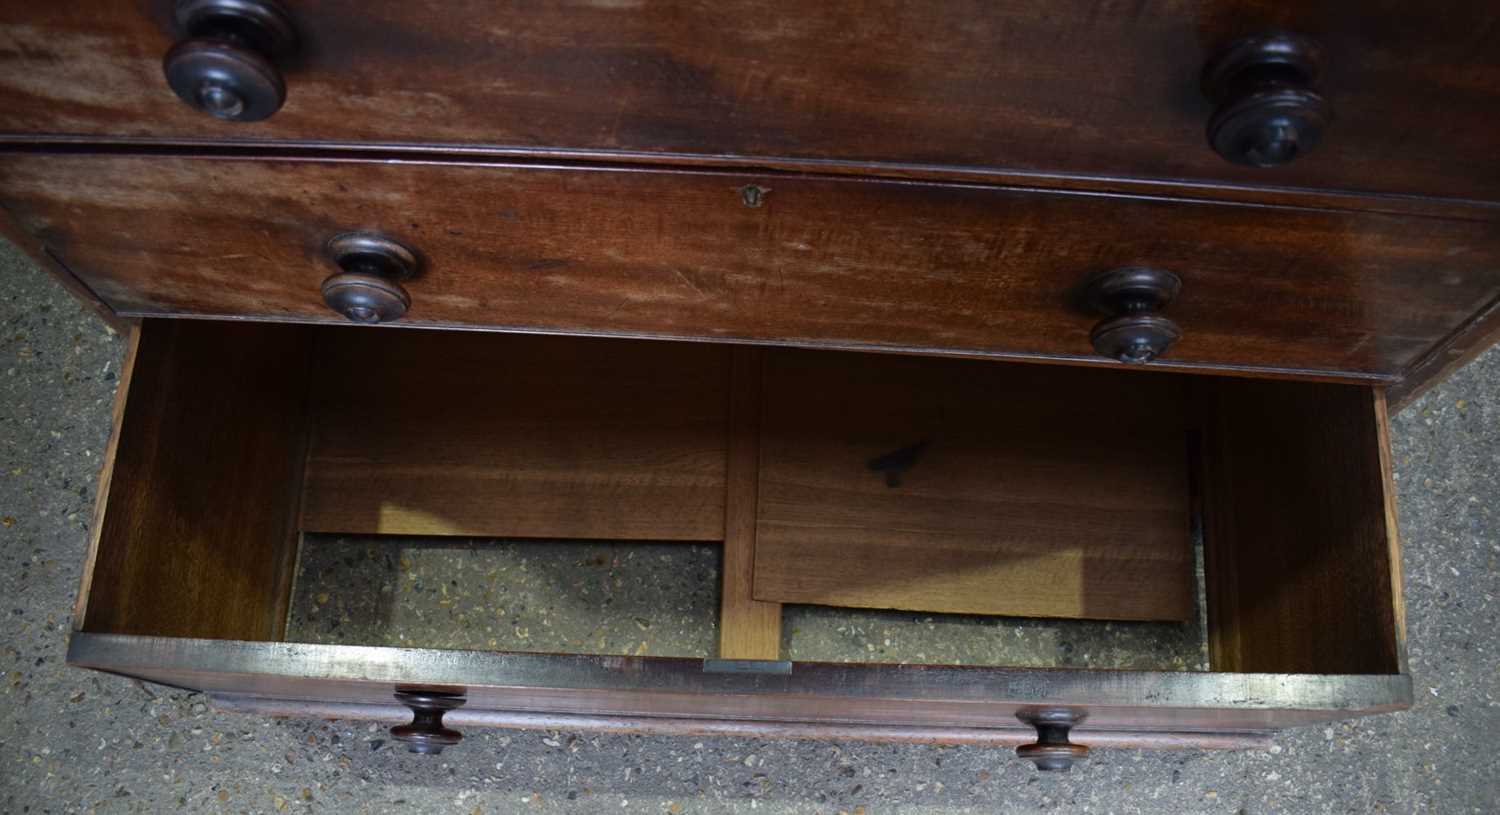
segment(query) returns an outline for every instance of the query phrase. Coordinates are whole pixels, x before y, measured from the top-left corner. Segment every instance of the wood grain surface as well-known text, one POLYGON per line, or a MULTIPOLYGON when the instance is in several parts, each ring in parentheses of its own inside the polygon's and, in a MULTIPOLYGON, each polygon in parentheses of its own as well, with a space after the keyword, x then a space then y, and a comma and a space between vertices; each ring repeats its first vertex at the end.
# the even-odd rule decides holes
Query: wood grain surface
POLYGON ((1186 620, 1193 611, 1185 383, 1176 377, 965 361, 781 350, 768 356, 754 595, 761 600, 938 612, 1129 620, 1186 620))
POLYGON ((295 526, 304 455, 308 366, 307 329, 212 322, 150 320, 143 322, 129 377, 121 382, 130 389, 115 441, 112 472, 100 482, 108 500, 98 519, 85 585, 81 631, 164 636, 267 640, 282 636, 298 537, 295 526))
POLYGON ((1500 241, 1492 225, 1477 222, 951 185, 822 178, 766 180, 743 174, 518 169, 487 166, 13 155, 0 157, 0 195, 20 220, 113 307, 126 314, 195 314, 285 320, 341 320, 320 301, 319 285, 334 269, 321 253, 328 238, 352 228, 383 231, 425 253, 425 273, 405 284, 413 300, 406 324, 471 326, 530 331, 585 332, 1004 356, 1112 365, 1093 354, 1087 334, 1098 318, 1076 303, 1077 288, 1092 274, 1122 265, 1154 264, 1179 274, 1184 290, 1166 311, 1185 335, 1157 367, 1392 378, 1500 295, 1500 241), (769 187, 758 208, 744 204, 742 188, 769 187))
POLYGON ((110 435, 102 454, 89 533, 88 547, 81 567, 80 584, 71 621, 74 631, 81 630, 86 618, 93 579, 96 571, 101 537, 109 507, 116 460, 121 440, 124 414, 129 399, 141 337, 141 325, 130 326, 125 337, 125 350, 112 402, 110 435))
POLYGON ((1399 562, 1385 434, 1384 399, 1367 387, 1193 379, 1205 427, 1203 478, 1205 564, 1208 584, 1210 652, 1212 668, 1222 671, 1325 673, 1395 673, 1404 662, 1399 562))
MULTIPOLYGON (((848 741, 1013 747, 1036 740, 1036 731, 1030 727, 996 727, 978 728, 735 720, 649 716, 589 715, 478 709, 466 706, 445 715, 444 722, 454 728, 493 727, 532 730, 658 735, 680 737, 714 737, 848 741)), ((1265 749, 1273 742, 1270 733, 1253 731, 1155 731, 1107 730, 1091 728, 1086 723, 1073 731, 1073 740, 1092 747, 1165 750, 1265 749)), ((394 704, 292 700, 217 693, 211 698, 217 710, 266 716, 379 721, 401 724, 412 720, 410 709, 394 704)))
POLYGON ((731 353, 730 386, 728 410, 726 486, 719 627, 719 657, 727 659, 780 660, 782 633, 782 611, 780 603, 758 601, 754 596, 754 573, 756 557, 761 451, 761 414, 763 402, 763 351, 752 348, 735 348, 731 353))
POLYGON ((795 663, 789 675, 704 673, 702 660, 643 657, 552 655, 284 643, 256 643, 79 634, 70 643, 68 662, 214 693, 238 693, 274 698, 388 704, 397 685, 464 691, 472 708, 581 715, 693 718, 710 722, 735 720, 940 727, 1014 727, 1016 711, 1038 705, 1076 706, 1087 711, 1089 727, 1179 731, 1256 730, 1309 724, 1402 709, 1411 706, 1412 679, 1404 675, 1326 675, 1012 669, 951 666, 795 663))
POLYGON ((486 144, 517 147, 668 152, 967 166, 1260 185, 1335 188, 1494 199, 1500 192, 1500 52, 1495 5, 1477 0, 1454 0, 1437 9, 1409 2, 1340 0, 1287 4, 1240 0, 1153 0, 1117 10, 1085 0, 954 0, 868 3, 747 0, 710 4, 602 2, 537 5, 518 2, 305 0, 291 5, 303 49, 284 66, 289 95, 284 109, 262 124, 225 123, 191 110, 167 89, 159 66, 173 39, 170 0, 90 1, 0 4, 0 130, 25 134, 67 133, 158 138, 486 144), (1233 40, 1279 28, 1317 38, 1328 55, 1323 88, 1336 113, 1322 146, 1288 167, 1270 171, 1231 166, 1208 149, 1203 130, 1213 107, 1198 87, 1205 62, 1233 40))
POLYGON ((334 533, 704 541, 721 539, 725 530, 726 412, 730 350, 708 345, 450 332, 397 332, 328 327, 317 331, 311 419, 313 439, 307 462, 302 519, 303 531, 334 533))
POLYGON ((71 295, 88 308, 113 331, 119 333, 128 333, 134 330, 135 321, 120 317, 50 251, 40 239, 24 230, 16 219, 0 203, 0 239, 7 240, 67 290, 71 295))
POLYGON ((1429 389, 1500 341, 1500 298, 1480 308, 1464 325, 1407 368, 1401 379, 1387 388, 1392 412, 1399 412, 1429 389))

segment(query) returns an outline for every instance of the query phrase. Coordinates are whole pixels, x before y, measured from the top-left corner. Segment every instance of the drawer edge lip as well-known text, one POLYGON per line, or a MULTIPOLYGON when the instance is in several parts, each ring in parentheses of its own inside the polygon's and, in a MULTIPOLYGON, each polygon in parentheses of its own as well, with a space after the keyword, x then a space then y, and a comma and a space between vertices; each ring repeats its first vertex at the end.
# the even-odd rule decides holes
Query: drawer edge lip
MULTIPOLYGON (((962 726, 837 723, 701 718, 678 716, 616 715, 518 711, 461 707, 446 714, 444 722, 452 726, 645 735, 818 740, 1013 747, 1035 740, 1035 730, 1025 726, 966 727, 962 726)), ((1195 749, 1256 750, 1270 747, 1274 731, 1237 729, 1211 730, 1165 730, 1091 727, 1086 721, 1071 732, 1093 747, 1133 749, 1195 749)), ((401 705, 323 701, 215 692, 209 696, 216 710, 242 714, 290 718, 352 719, 399 724, 411 720, 411 711, 401 705)))
POLYGON ((277 140, 141 137, 88 134, 0 132, 0 152, 245 160, 370 162, 375 163, 472 165, 544 170, 582 170, 787 176, 1000 188, 1040 193, 1118 196, 1180 203, 1321 210, 1491 222, 1500 221, 1500 200, 1372 190, 1242 183, 1171 176, 1155 177, 1001 167, 934 164, 895 161, 738 154, 450 143, 363 142, 301 139, 277 140))
POLYGON ((301 317, 294 315, 259 315, 224 313, 185 313, 121 308, 116 313, 129 319, 200 320, 323 326, 355 330, 425 330, 692 343, 704 343, 738 346, 921 356, 1109 369, 1121 371, 1167 373, 1289 380, 1388 388, 1401 381, 1399 374, 1303 368, 1280 368, 1258 365, 1193 362, 1160 359, 1144 365, 1129 365, 1091 355, 1069 355, 1012 351, 970 350, 939 347, 873 344, 856 342, 677 335, 646 332, 552 328, 521 326, 405 321, 375 326, 354 325, 336 318, 301 317))
POLYGON ((1091 708, 1138 706, 1253 711, 1339 711, 1349 714, 1400 710, 1412 706, 1412 678, 1407 674, 1331 675, 1136 671, 794 662, 791 675, 705 674, 702 659, 691 658, 544 654, 177 638, 77 632, 68 645, 67 662, 71 665, 151 678, 153 670, 178 676, 298 677, 309 680, 361 684, 405 684, 505 688, 548 688, 566 691, 612 691, 710 696, 811 697, 953 702, 992 705, 997 703, 1086 705, 1091 708))

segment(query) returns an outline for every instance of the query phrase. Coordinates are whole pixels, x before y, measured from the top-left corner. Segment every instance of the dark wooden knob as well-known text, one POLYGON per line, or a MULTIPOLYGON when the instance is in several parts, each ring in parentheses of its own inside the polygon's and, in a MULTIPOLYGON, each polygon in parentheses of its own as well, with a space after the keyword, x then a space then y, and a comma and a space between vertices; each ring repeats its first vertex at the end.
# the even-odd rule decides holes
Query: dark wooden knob
POLYGON ((434 691, 404 690, 395 692, 396 700, 413 711, 413 722, 391 728, 392 738, 406 744, 410 752, 437 755, 446 747, 458 744, 462 739, 462 734, 443 725, 444 714, 463 705, 466 700, 462 694, 434 691))
POLYGON ((326 279, 321 288, 325 304, 353 322, 372 324, 392 321, 401 318, 411 306, 410 296, 398 281, 417 276, 420 264, 418 257, 411 249, 385 236, 369 233, 347 233, 334 238, 327 244, 327 255, 342 271, 326 279))
POLYGON ((403 287, 383 277, 354 273, 341 273, 329 277, 322 285, 322 294, 327 305, 351 321, 359 323, 373 324, 393 321, 402 317, 410 306, 410 298, 403 287))
POLYGON ((1089 747, 1069 742, 1070 730, 1085 719, 1082 712, 1064 708, 1022 710, 1017 713, 1017 718, 1036 729, 1038 738, 1035 742, 1019 746, 1016 751, 1019 758, 1033 762, 1039 771, 1069 771, 1075 763, 1088 759, 1089 747))
POLYGON ((1329 102, 1316 90, 1324 66, 1321 48, 1309 38, 1287 33, 1272 33, 1240 40, 1227 48, 1206 66, 1202 81, 1203 91, 1217 106, 1207 126, 1208 143, 1225 159, 1238 164, 1259 167, 1282 166, 1315 147, 1333 116, 1329 102))
POLYGON ((175 19, 182 38, 167 52, 162 65, 169 86, 186 103, 198 110, 229 121, 250 122, 263 120, 279 110, 286 97, 286 86, 276 63, 296 49, 297 36, 288 13, 274 0, 177 0, 175 19))
POLYGON ((1158 313, 1176 296, 1181 287, 1181 280, 1172 272, 1146 267, 1128 267, 1107 272, 1093 278, 1085 285, 1084 300, 1090 309, 1108 317, 1092 328, 1090 336, 1094 349, 1102 355, 1127 363, 1147 363, 1163 355, 1182 335, 1176 324, 1158 313))

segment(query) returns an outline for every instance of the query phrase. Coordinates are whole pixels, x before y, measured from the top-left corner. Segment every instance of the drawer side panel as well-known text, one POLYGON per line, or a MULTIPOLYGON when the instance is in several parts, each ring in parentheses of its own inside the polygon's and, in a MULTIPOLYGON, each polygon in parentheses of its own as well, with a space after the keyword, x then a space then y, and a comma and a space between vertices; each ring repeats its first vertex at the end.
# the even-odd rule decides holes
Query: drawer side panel
POLYGON ((1203 502, 1211 665, 1217 671, 1339 673, 1397 673, 1403 668, 1399 601, 1399 561, 1383 430, 1385 401, 1373 389, 1356 386, 1194 379, 1204 410, 1203 502))
POLYGON ((117 439, 106 507, 100 519, 81 629, 86 632, 269 640, 281 636, 297 543, 295 524, 303 463, 308 363, 307 329, 216 322, 147 320, 143 323, 117 439))

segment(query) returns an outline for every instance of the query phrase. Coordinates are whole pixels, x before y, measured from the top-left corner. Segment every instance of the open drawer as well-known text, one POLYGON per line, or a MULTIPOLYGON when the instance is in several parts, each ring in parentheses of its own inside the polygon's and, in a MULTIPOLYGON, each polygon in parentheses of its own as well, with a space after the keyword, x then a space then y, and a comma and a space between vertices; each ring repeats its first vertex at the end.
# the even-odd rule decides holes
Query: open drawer
POLYGON ((1383 395, 1370 387, 962 360, 610 339, 147 319, 133 337, 69 651, 70 663, 205 691, 230 708, 398 721, 416 710, 418 726, 399 733, 421 749, 440 748, 464 724, 1020 744, 1041 732, 1028 754, 1047 767, 1065 766, 1084 744, 1245 746, 1275 728, 1406 708, 1409 702, 1383 395), (646 542, 719 547, 713 642, 704 652, 657 656, 610 644, 561 655, 569 643, 512 648, 481 641, 455 648, 313 636, 297 625, 298 565, 330 534, 375 536, 373 547, 400 536, 646 542), (1145 662, 989 663, 880 655, 867 663, 809 652, 782 628, 787 604, 1049 619, 1124 643, 1130 626, 1169 625, 1201 634, 1201 663, 1149 671, 1145 662))

